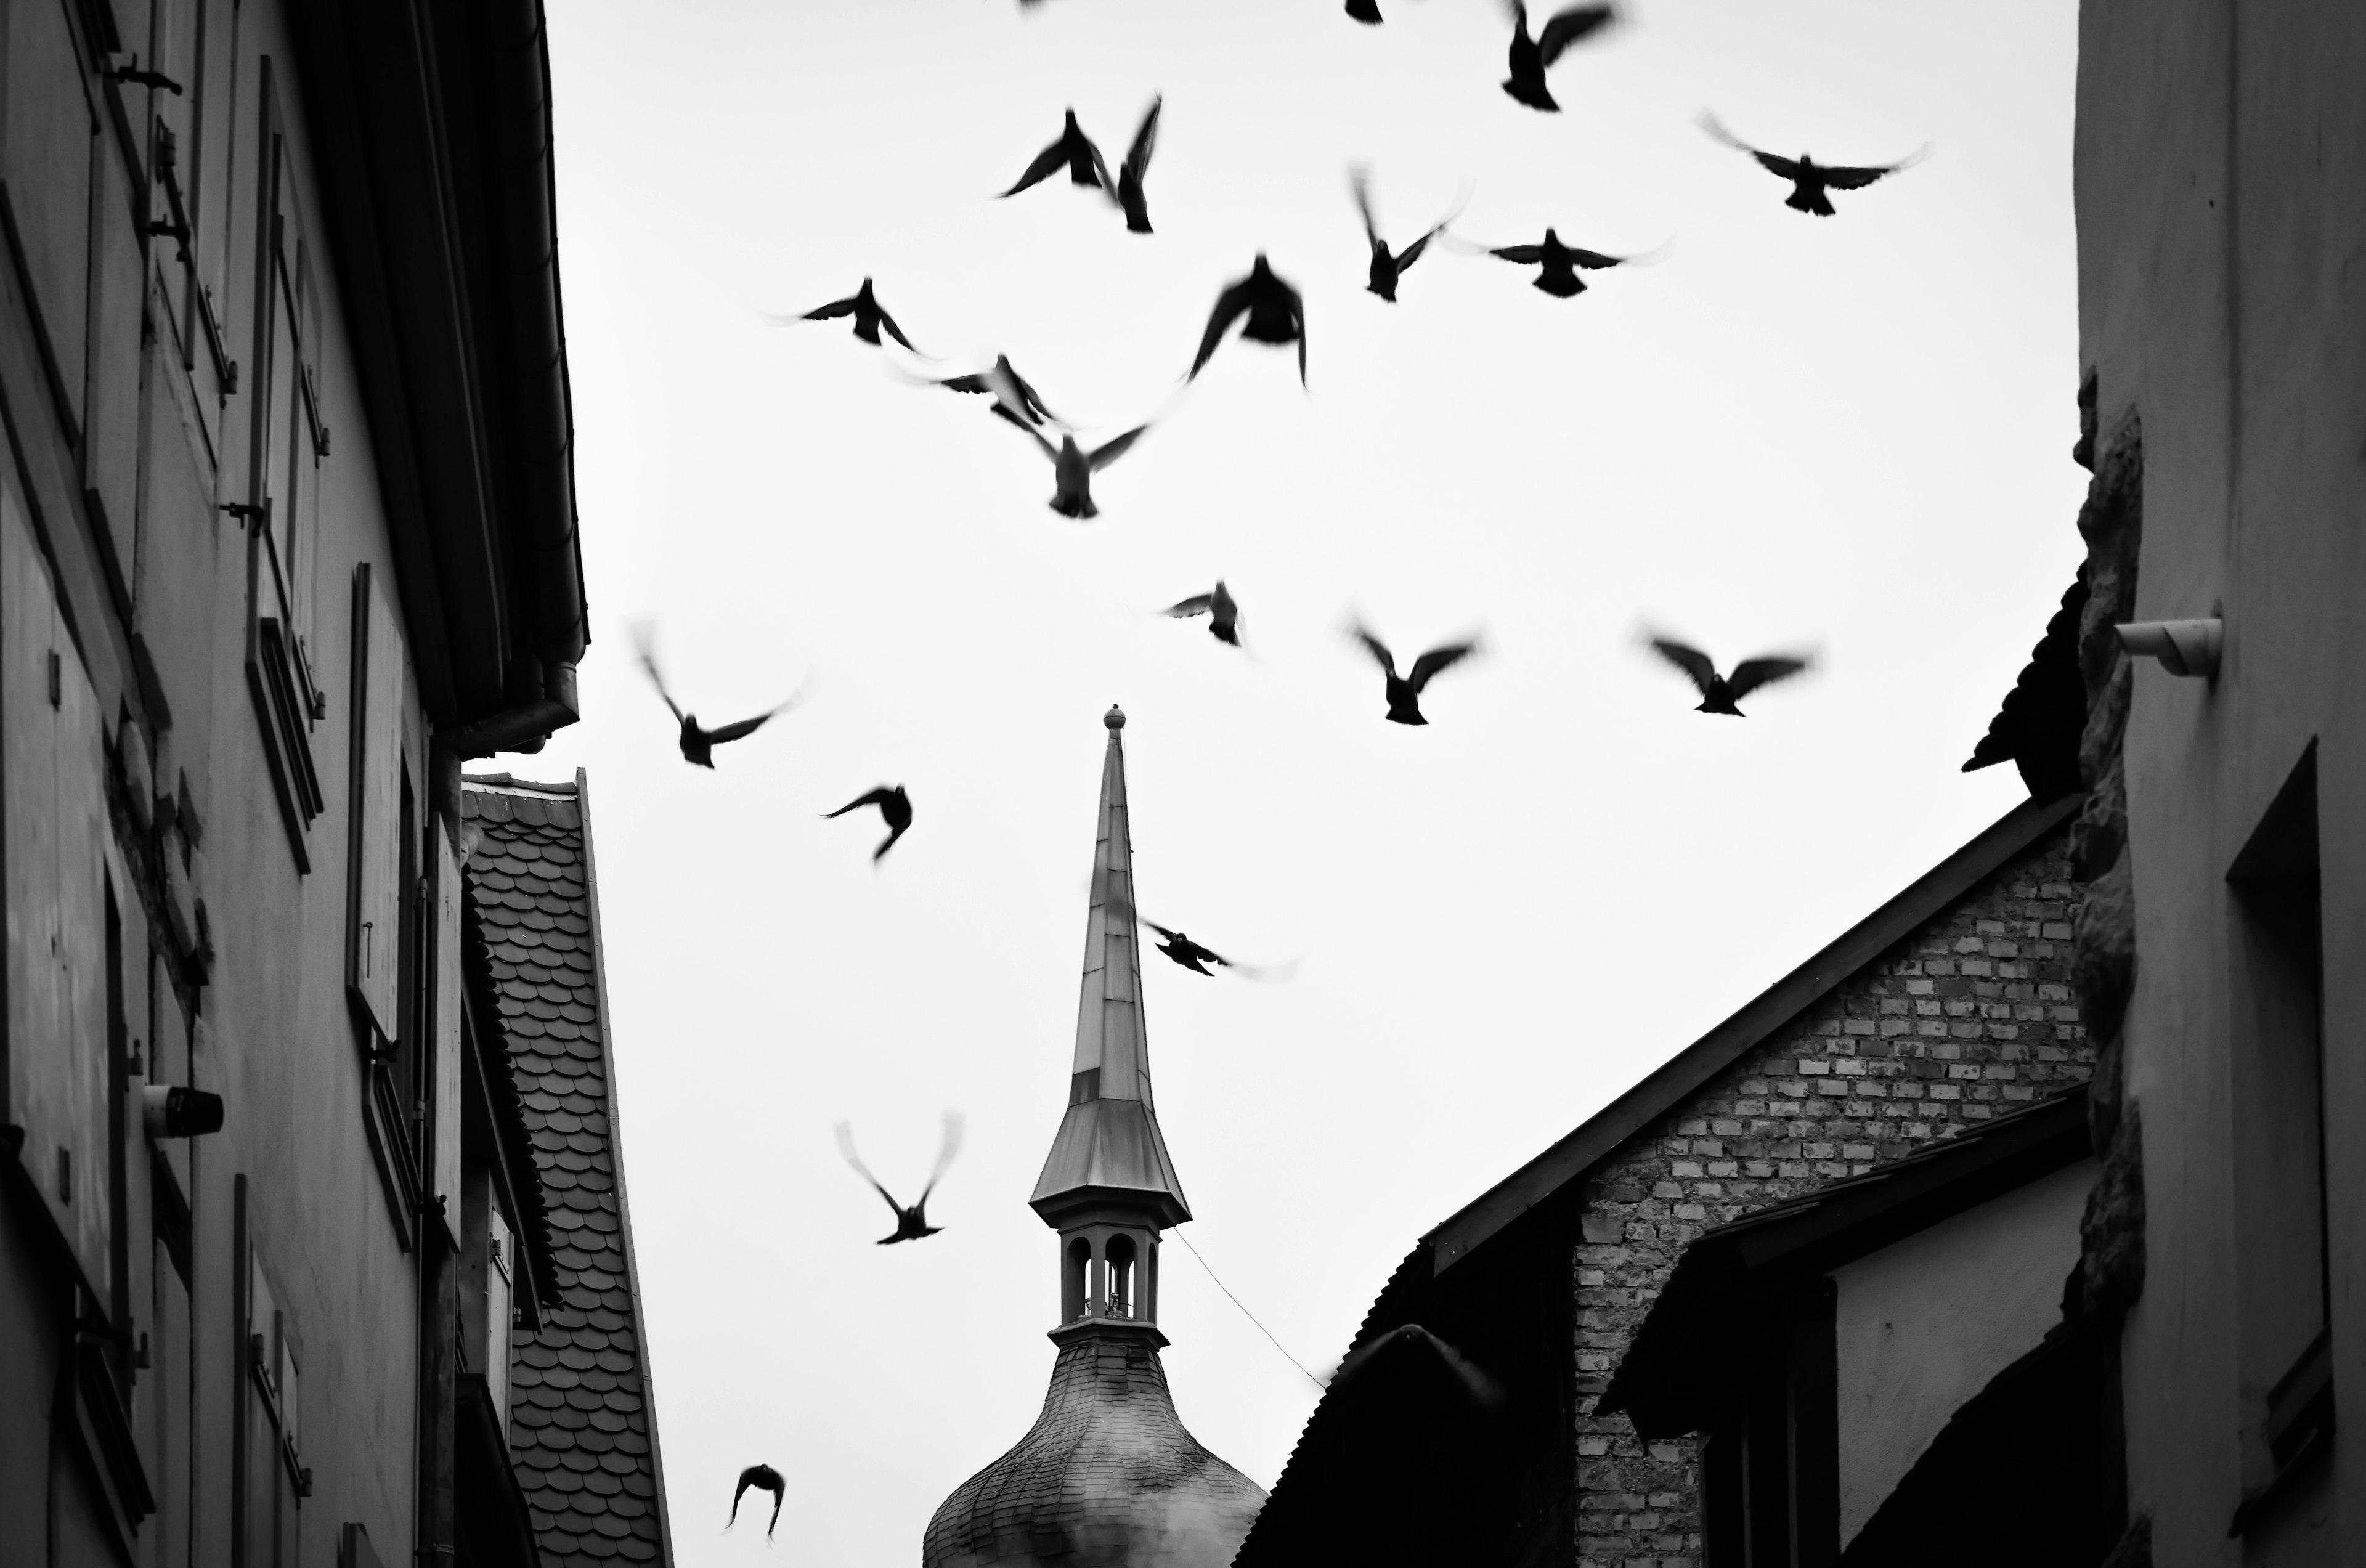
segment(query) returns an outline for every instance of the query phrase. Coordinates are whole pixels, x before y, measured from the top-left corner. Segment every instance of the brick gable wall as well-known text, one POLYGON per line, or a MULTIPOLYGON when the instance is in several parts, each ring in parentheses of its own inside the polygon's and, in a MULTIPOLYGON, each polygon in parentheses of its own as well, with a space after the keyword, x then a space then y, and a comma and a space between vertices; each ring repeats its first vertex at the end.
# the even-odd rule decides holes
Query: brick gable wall
POLYGON ((1903 1155, 2087 1077, 2093 1055, 2070 993, 2071 919, 2079 894, 2059 833, 1977 886, 1945 915, 1865 968, 1613 1156, 1589 1177, 1583 1241, 1574 1258, 1578 1314, 1578 1559, 1584 1568, 1697 1568, 1702 1553, 1696 1455, 1692 1441, 1642 1443, 1624 1415, 1594 1417, 1594 1404, 1685 1246, 1709 1228, 1903 1155))

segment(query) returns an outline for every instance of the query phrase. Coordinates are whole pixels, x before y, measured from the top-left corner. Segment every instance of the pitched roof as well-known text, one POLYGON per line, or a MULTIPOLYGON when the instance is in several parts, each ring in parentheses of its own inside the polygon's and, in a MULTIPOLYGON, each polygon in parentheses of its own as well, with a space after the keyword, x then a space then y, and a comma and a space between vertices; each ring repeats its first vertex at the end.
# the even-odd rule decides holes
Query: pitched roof
POLYGON ((2026 800, 1601 1111, 1427 1234, 1436 1270, 1448 1270, 1518 1216, 1558 1193, 1751 1050, 1788 1024, 1855 973, 1922 927, 2070 817, 2082 797, 2074 795, 2048 802, 2026 800))
POLYGON ((513 1332, 510 1446, 546 1562, 552 1568, 672 1562, 615 1117, 594 874, 582 773, 569 784, 517 784, 504 774, 467 781, 462 792, 468 886, 483 932, 497 1000, 553 1235, 559 1292, 536 1330, 513 1332))
POLYGON ((2015 683, 1963 771, 1968 773, 2009 760, 2014 761, 2034 798, 2053 799, 2080 788, 2079 750, 2087 716, 2086 692, 2078 660, 2079 629, 2089 594, 2083 563, 2015 683))
POLYGON ((1155 1116, 1142 998, 1139 928, 1131 868, 1130 821, 1121 734, 1126 717, 1113 705, 1103 717, 1109 732, 1097 820, 1097 838, 1069 1104, 1030 1201, 1051 1224, 1065 1201, 1115 1193, 1153 1204, 1163 1226, 1183 1223, 1191 1217, 1155 1116))

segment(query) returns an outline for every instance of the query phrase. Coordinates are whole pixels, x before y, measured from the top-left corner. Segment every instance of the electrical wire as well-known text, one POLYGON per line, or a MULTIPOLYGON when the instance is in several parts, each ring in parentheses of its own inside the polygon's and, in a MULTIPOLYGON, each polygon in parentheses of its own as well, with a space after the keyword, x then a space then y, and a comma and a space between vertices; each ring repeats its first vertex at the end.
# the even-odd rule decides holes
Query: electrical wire
POLYGON ((1259 1330, 1283 1357, 1320 1390, 1327 1390, 1328 1385, 1303 1366, 1221 1280, 1179 1229, 1170 1233, 1184 1244, 1218 1288, 1259 1330))

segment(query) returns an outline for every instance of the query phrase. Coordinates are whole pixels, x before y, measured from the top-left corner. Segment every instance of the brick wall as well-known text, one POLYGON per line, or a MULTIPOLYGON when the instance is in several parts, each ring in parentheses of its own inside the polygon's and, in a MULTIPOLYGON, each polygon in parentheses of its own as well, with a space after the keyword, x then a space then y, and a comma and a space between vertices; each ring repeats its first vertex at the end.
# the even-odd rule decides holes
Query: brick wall
POLYGON ((2070 995, 2069 972, 2075 883, 2058 834, 1972 891, 1946 915, 1862 971, 1615 1156, 1593 1176, 1575 1264, 1579 1329, 1579 1561, 1587 1568, 1696 1568, 1701 1553, 1697 1465, 1692 1441, 1641 1443, 1624 1415, 1593 1416, 1594 1403, 1685 1245, 1711 1227, 1912 1151, 2087 1076, 2093 1055, 2070 995))

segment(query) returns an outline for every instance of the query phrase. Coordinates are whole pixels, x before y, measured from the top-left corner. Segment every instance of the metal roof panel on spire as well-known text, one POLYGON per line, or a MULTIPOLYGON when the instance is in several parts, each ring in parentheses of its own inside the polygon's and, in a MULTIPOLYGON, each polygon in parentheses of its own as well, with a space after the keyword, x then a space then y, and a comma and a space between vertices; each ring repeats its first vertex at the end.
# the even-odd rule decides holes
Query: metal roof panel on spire
POLYGON ((1125 716, 1113 705, 1103 717, 1109 733, 1101 786, 1070 1102, 1030 1202, 1050 1223, 1053 1213, 1093 1199, 1147 1201, 1158 1213, 1160 1225, 1182 1223, 1190 1215, 1156 1120, 1148 1059, 1121 734, 1125 716))

